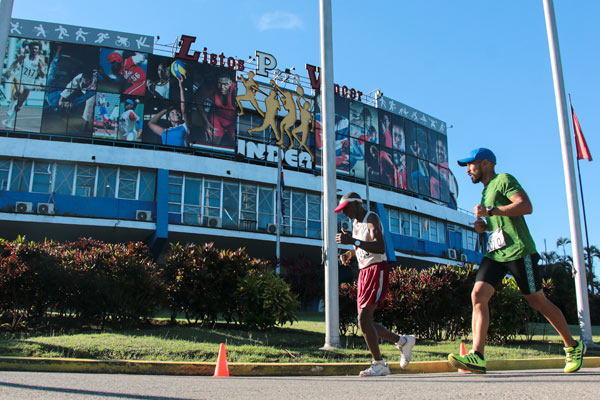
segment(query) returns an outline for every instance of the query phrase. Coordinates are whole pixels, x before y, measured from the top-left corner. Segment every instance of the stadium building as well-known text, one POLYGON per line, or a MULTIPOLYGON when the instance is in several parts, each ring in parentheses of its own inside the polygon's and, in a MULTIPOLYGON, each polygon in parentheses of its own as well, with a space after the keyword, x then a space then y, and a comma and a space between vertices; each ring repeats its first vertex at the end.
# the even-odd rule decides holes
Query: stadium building
MULTIPOLYGON (((156 256, 163 254, 168 242, 213 242, 220 248, 245 247, 253 256, 274 257, 278 235, 283 258, 304 254, 317 261, 321 259, 323 208, 322 200, 320 104, 318 68, 307 64, 305 74, 278 68, 273 54, 257 51, 249 61, 195 47, 195 38, 183 35, 174 48, 155 45, 154 37, 57 23, 12 19, 0 87, 0 218, 3 238, 13 239, 20 235, 33 240, 72 240, 83 236, 108 241, 144 240, 156 256), (282 224, 279 236, 277 203, 281 201, 282 224)), ((375 91, 368 95, 348 86, 335 86, 335 118, 337 185, 339 195, 352 190, 369 199, 369 208, 378 212, 383 221, 389 259, 403 265, 424 266, 434 263, 480 262, 482 253, 472 224, 476 217, 457 208, 458 187, 448 164, 446 123, 375 91)), ((341 214, 338 218, 340 228, 350 222, 341 214)))

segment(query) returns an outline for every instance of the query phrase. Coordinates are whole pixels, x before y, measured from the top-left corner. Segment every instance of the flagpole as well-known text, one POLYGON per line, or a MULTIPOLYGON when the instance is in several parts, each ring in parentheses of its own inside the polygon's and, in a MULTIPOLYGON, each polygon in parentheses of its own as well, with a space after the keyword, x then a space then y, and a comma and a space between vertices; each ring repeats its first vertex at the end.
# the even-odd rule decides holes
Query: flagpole
POLYGON ((320 39, 321 61, 320 75, 321 85, 322 113, 323 163, 323 198, 324 226, 323 239, 325 270, 325 318, 326 324, 325 343, 321 350, 331 350, 340 348, 339 325, 338 268, 336 235, 337 227, 337 216, 330 208, 335 205, 337 196, 336 183, 335 135, 334 128, 335 123, 334 112, 334 99, 332 25, 332 15, 331 0, 320 0, 320 39))
MULTIPOLYGON (((588 250, 590 247, 589 242, 586 213, 585 208, 584 195, 583 191, 582 184, 580 169, 580 159, 578 154, 577 161, 577 168, 579 184, 581 196, 582 206, 583 219, 584 223, 584 227, 586 242, 586 246, 588 250)), ((569 95, 569 104, 573 114, 573 110, 570 93, 569 95)), ((587 257, 590 259, 588 260, 591 264, 591 258, 587 257)), ((573 126, 574 131, 576 126, 573 126)))
POLYGON ((283 148, 279 147, 277 151, 278 156, 277 181, 277 186, 276 190, 277 194, 276 207, 276 215, 277 213, 276 222, 276 257, 277 261, 276 274, 280 276, 280 260, 281 256, 280 249, 280 243, 281 231, 283 223, 282 218, 282 201, 283 197, 281 181, 282 171, 282 158, 283 148))
POLYGON ((561 143, 562 155, 568 208, 573 255, 573 264, 575 271, 575 287, 579 321, 581 332, 581 339, 587 347, 595 347, 592 336, 585 268, 582 244, 581 227, 577 191, 577 187, 575 183, 575 175, 573 169, 573 151, 569 132, 569 123, 566 108, 566 99, 556 24, 553 2, 552 0, 543 0, 546 26, 555 94, 555 98, 561 143))

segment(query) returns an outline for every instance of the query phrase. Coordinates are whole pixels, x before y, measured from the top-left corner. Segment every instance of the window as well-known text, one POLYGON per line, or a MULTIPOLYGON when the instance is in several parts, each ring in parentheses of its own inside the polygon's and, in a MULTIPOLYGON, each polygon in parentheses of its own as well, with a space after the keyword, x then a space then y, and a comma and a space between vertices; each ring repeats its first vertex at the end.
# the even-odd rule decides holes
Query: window
POLYGON ((388 212, 389 226, 390 232, 395 233, 400 233, 400 213, 398 210, 394 209, 389 209, 388 212))
POLYGON ((94 187, 96 175, 96 167, 94 166, 76 165, 76 181, 75 196, 83 196, 87 197, 94 196, 94 187))
POLYGON ((292 234, 295 236, 306 236, 306 193, 297 191, 292 191, 292 234))
POLYGON ((118 198, 127 199, 136 199, 138 172, 138 169, 124 168, 120 167, 119 170, 119 179, 118 194, 118 198))
POLYGON ((321 238, 321 203, 320 205, 321 196, 314 194, 307 194, 307 237, 314 238, 321 238))
POLYGON ((282 192, 282 211, 283 219, 281 229, 282 233, 286 234, 290 234, 290 224, 291 206, 290 208, 291 203, 290 198, 291 200, 291 192, 288 188, 282 192))
POLYGON ((438 243, 441 243, 446 244, 445 225, 442 221, 438 221, 438 243))
POLYGON ((430 220, 430 231, 429 229, 430 237, 430 241, 434 242, 438 242, 438 222, 434 220, 430 220))
POLYGON ((96 191, 96 197, 114 198, 116 192, 117 172, 117 168, 113 167, 98 167, 98 175, 96 191))
POLYGON ((22 160, 20 161, 13 161, 12 175, 11 178, 10 190, 12 191, 29 192, 29 187, 31 175, 32 163, 31 161, 26 161, 22 160))
POLYGON ((258 228, 261 230, 266 230, 268 224, 274 224, 275 207, 274 196, 275 192, 274 188, 270 187, 259 187, 258 219, 258 228))
POLYGON ((256 221, 257 213, 257 186, 252 184, 241 184, 241 214, 240 219, 243 221, 256 221))
POLYGON ((240 186, 238 182, 224 182, 223 187, 223 219, 222 223, 223 227, 234 228, 238 228, 239 224, 239 209, 240 205, 239 202, 240 194, 239 196, 240 186))
POLYGON ((429 218, 424 217, 420 217, 421 238, 421 239, 428 240, 429 240, 430 221, 429 218))
POLYGON ((411 228, 410 219, 410 214, 406 213, 407 212, 403 212, 401 213, 402 223, 402 234, 408 236, 410 236, 410 226, 411 228))
POLYGON ((48 162, 35 161, 33 171, 33 178, 31 192, 38 193, 51 193, 52 169, 52 164, 48 162))
POLYGON ((75 164, 69 164, 57 163, 55 168, 55 172, 54 187, 53 192, 58 194, 71 195, 73 194, 73 188, 75 169, 75 164))
POLYGON ((478 237, 476 232, 468 229, 463 228, 462 231, 463 235, 463 248, 465 249, 472 250, 476 250, 477 243, 477 239, 478 237))
POLYGON ((421 233, 420 226, 420 220, 419 216, 413 214, 412 213, 410 217, 411 223, 411 236, 416 238, 420 238, 420 231, 421 233))
POLYGON ((180 214, 182 212, 181 208, 183 188, 183 175, 179 174, 174 174, 170 173, 169 176, 168 202, 168 211, 171 213, 176 213, 180 214))
POLYGON ((155 200, 156 174, 155 171, 143 170, 140 172, 139 193, 138 200, 153 201, 155 200))
POLYGON ((185 178, 183 202, 183 224, 200 225, 202 224, 201 212, 202 186, 202 177, 193 177, 185 175, 185 178))
POLYGON ((204 182, 204 213, 203 213, 205 217, 220 217, 221 195, 221 181, 217 180, 210 180, 206 179, 204 182))
POLYGON ((9 177, 10 171, 10 164, 11 164, 10 160, 0 160, 0 191, 3 191, 8 190, 9 177))

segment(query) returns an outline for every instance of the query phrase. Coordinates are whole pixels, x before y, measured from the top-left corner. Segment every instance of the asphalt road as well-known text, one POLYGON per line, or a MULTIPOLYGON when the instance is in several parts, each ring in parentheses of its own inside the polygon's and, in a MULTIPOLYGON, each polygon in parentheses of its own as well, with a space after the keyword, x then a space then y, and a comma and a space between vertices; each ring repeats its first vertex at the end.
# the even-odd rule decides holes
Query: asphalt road
POLYGON ((339 377, 236 377, 219 378, 194 376, 127 375, 26 372, 0 371, 0 399, 28 400, 43 399, 134 399, 147 400, 170 399, 276 399, 280 400, 299 399, 393 399, 397 398, 414 399, 589 399, 600 398, 600 368, 589 368, 574 374, 564 374, 561 370, 494 371, 484 375, 453 373, 407 375, 391 375, 386 377, 362 378, 353 376, 339 377))

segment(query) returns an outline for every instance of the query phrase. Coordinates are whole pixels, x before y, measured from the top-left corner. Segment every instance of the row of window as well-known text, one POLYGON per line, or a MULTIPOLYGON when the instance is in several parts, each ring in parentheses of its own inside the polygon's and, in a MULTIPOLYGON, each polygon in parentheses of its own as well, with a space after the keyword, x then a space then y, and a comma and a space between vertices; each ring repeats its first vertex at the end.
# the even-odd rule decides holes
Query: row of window
POLYGON ((408 213, 397 209, 387 209, 390 232, 439 243, 446 243, 444 222, 426 217, 408 213))
MULTIPOLYGON (((195 225, 206 225, 209 218, 216 218, 220 227, 272 233, 276 222, 276 190, 274 186, 232 181, 189 174, 171 172, 169 176, 168 213, 180 215, 182 224, 195 225)), ((155 171, 143 169, 33 160, 20 160, 0 159, 0 190, 41 193, 53 193, 78 196, 115 198, 151 201, 155 201, 156 179, 155 171)), ((283 234, 311 238, 321 238, 322 207, 320 193, 310 192, 297 189, 285 189, 282 196, 283 234)), ((388 208, 387 213, 390 232, 438 243, 446 243, 445 223, 439 220, 406 212, 396 208, 388 208)), ((461 234, 463 249, 477 250, 478 234, 474 231, 453 225, 453 231, 461 234)), ((346 222, 349 230, 350 222, 341 212, 338 217, 340 223, 346 222)))
POLYGON ((0 159, 0 190, 8 190, 21 192, 48 193, 90 197, 102 197, 137 200, 154 201, 156 176, 155 171, 135 168, 100 166, 96 165, 52 162, 33 160, 14 160, 0 159))
MULTIPOLYGON (((222 227, 268 232, 270 225, 276 224, 276 187, 251 183, 243 183, 188 174, 170 173, 169 178, 169 212, 175 214, 181 214, 183 224, 204 225, 209 218, 218 218, 222 227)), ((316 238, 321 238, 321 197, 319 193, 313 193, 295 189, 286 189, 283 193, 282 209, 283 221, 283 234, 303 237, 316 238)))

